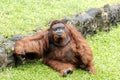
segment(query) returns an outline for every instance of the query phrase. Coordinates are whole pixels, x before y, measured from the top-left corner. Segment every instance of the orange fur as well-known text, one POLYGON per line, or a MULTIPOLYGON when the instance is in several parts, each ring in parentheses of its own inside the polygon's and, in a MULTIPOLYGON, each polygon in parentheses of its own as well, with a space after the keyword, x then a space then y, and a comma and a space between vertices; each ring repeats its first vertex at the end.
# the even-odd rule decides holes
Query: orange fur
POLYGON ((35 53, 38 58, 42 57, 42 56, 44 52, 44 50, 46 50, 49 45, 48 36, 45 35, 48 35, 48 31, 42 31, 30 37, 26 37, 16 42, 16 43, 14 48, 15 54, 20 55, 24 55, 28 53, 35 53))
POLYGON ((18 54, 26 54, 30 52, 33 52, 37 54, 41 57, 43 58, 43 63, 47 65, 60 72, 62 76, 66 75, 66 71, 72 71, 77 68, 81 67, 83 69, 87 70, 91 73, 95 73, 95 70, 94 65, 92 59, 93 61, 93 55, 91 50, 89 46, 84 38, 81 34, 82 33, 78 32, 76 28, 72 25, 67 24, 59 20, 56 20, 52 22, 49 29, 45 31, 43 31, 34 36, 25 38, 17 42, 15 46, 15 53, 18 54), (67 37, 70 37, 70 40, 66 45, 62 46, 57 45, 53 44, 53 40, 57 40, 57 36, 53 38, 54 34, 52 34, 52 26, 60 23, 64 24, 66 31, 63 35, 63 40, 67 40, 67 37))

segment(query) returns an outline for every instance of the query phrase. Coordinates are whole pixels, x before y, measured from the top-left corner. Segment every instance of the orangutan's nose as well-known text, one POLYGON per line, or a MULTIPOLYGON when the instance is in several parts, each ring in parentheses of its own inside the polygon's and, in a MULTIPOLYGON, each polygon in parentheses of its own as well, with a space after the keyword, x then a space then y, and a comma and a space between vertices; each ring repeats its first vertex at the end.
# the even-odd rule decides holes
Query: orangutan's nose
POLYGON ((63 34, 63 30, 59 29, 58 31, 57 29, 57 35, 60 36, 63 34))

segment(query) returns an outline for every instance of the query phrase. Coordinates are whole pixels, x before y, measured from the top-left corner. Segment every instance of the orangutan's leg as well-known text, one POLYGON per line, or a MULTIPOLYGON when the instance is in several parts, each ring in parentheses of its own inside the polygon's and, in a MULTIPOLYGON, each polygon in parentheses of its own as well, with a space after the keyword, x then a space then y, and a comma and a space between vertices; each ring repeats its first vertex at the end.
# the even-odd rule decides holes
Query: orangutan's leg
POLYGON ((60 72, 61 76, 65 77, 66 76, 68 75, 66 74, 72 74, 74 69, 75 69, 75 66, 72 64, 68 63, 64 63, 60 61, 54 60, 50 60, 45 63, 45 64, 49 65, 51 67, 55 70, 58 70, 56 71, 60 72))

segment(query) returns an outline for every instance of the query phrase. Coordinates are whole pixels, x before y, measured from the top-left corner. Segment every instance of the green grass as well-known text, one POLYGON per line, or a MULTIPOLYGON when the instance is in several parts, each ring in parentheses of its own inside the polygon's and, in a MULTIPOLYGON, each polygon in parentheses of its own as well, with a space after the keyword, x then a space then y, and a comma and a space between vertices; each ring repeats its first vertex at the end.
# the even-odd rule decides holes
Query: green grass
POLYGON ((95 75, 92 75, 87 72, 80 69, 75 70, 73 74, 72 75, 68 75, 66 78, 60 77, 58 72, 55 71, 49 67, 43 64, 39 61, 33 62, 35 63, 31 63, 21 66, 20 66, 16 68, 9 68, 2 72, 1 70, 0 75, 0 80, 120 80, 120 47, 120 36, 119 34, 120 30, 120 26, 116 27, 118 28, 115 28, 109 32, 101 32, 91 37, 88 37, 87 40, 91 47, 94 55, 94 59, 95 65, 97 72, 95 75))
MULTIPOLYGON (((120 0, 1 0, 0 3, 0 35, 4 36, 9 37, 15 34, 28 34, 33 32, 31 31, 37 28, 35 27, 39 27, 42 29, 46 29, 48 26, 48 22, 51 20, 63 18, 65 16, 70 16, 76 13, 79 13, 89 9, 89 8, 96 7, 101 7, 105 4, 109 3, 110 4, 116 3, 120 3, 120 0)), ((8 68, 4 70, 6 71, 0 71, 0 80, 120 80, 120 32, 120 25, 118 25, 118 26, 109 32, 101 32, 91 37, 87 37, 87 40, 91 47, 94 55, 94 59, 95 65, 97 72, 95 75, 91 75, 87 72, 80 69, 75 70, 73 74, 72 75, 68 75, 66 78, 60 77, 58 72, 54 71, 54 70, 38 61, 14 68, 8 68)))
POLYGON ((40 27, 42 29, 46 29, 44 28, 48 27, 48 22, 52 20, 59 19, 60 19, 66 16, 72 16, 74 14, 82 12, 89 9, 89 8, 98 7, 103 7, 103 5, 107 4, 120 3, 120 0, 0 0, 0 35, 5 35, 3 36, 9 37, 15 34, 25 34, 32 33, 32 30, 36 29, 36 27, 40 27))

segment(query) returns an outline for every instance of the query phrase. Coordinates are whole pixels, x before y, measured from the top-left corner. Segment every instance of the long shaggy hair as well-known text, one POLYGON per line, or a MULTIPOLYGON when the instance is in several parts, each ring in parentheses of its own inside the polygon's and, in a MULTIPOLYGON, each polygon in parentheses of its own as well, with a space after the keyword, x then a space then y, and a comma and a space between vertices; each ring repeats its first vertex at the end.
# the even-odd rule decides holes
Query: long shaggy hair
POLYGON ((84 38, 81 34, 82 33, 78 32, 76 28, 72 25, 67 24, 59 20, 54 20, 56 21, 53 21, 48 29, 44 31, 42 31, 33 36, 24 38, 16 42, 15 49, 15 53, 18 57, 22 55, 25 55, 31 53, 38 55, 34 58, 43 58, 43 60, 42 62, 47 65, 60 72, 62 76, 66 76, 67 74, 72 73, 74 69, 79 68, 81 68, 85 70, 89 71, 89 73, 95 73, 95 70, 93 62, 93 57, 92 52, 89 46, 84 38), (54 26, 56 26, 56 28, 63 26, 62 28, 66 28, 63 31, 61 36, 55 34, 53 30, 54 26))

